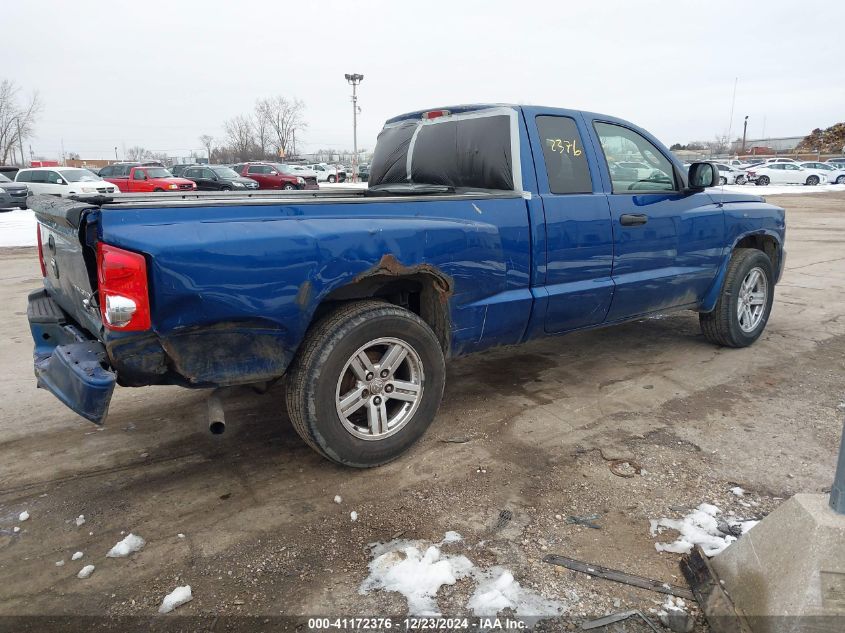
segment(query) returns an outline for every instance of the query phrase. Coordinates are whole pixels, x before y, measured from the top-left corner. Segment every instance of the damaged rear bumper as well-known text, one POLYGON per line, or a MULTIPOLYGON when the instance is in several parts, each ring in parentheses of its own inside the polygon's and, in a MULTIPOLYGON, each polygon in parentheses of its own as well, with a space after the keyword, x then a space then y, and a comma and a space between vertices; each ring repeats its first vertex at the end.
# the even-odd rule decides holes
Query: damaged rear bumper
POLYGON ((117 377, 109 367, 106 351, 102 343, 89 337, 72 323, 64 312, 43 289, 29 294, 27 314, 34 343, 34 367, 38 387, 48 390, 67 406, 83 417, 97 424, 101 424, 107 413, 117 377))

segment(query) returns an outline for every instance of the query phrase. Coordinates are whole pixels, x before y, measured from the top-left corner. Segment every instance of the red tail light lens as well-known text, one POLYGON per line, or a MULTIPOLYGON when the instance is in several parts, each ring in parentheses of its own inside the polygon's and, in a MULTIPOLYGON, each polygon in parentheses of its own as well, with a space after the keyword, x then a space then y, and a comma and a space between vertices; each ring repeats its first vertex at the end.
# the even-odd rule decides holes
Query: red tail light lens
POLYGON ((119 331, 143 331, 151 328, 151 320, 148 285, 145 259, 143 255, 125 250, 100 242, 97 246, 98 289, 103 325, 109 329, 119 331))
POLYGON ((435 110, 427 111, 422 114, 422 120, 429 120, 450 115, 452 113, 448 110, 442 109, 444 110, 435 110))
POLYGON ((46 265, 43 252, 43 247, 41 229, 41 225, 36 223, 37 243, 38 255, 39 261, 42 277, 47 277, 46 269, 46 265))

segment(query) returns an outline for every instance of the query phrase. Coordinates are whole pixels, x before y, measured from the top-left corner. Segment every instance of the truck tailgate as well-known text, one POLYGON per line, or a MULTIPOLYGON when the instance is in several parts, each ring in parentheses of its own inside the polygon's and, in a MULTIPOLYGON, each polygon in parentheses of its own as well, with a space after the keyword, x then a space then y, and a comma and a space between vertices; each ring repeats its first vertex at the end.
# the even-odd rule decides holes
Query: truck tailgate
POLYGON ((30 197, 30 206, 34 210, 38 223, 40 255, 43 259, 45 272, 44 285, 49 295, 63 311, 81 326, 95 336, 100 332, 101 322, 96 293, 96 255, 93 241, 96 235, 96 219, 98 215, 98 207, 83 202, 46 196, 30 197))

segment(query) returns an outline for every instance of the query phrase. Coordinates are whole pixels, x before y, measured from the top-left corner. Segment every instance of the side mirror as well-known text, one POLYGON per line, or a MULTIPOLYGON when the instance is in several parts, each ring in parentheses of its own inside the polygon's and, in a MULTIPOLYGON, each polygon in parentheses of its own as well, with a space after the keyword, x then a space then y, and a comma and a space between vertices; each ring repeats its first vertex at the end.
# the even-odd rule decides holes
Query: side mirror
POLYGON ((706 188, 719 185, 719 172, 715 164, 707 162, 695 162, 690 167, 688 172, 689 176, 689 189, 695 191, 700 191, 706 188))
POLYGON ((271 171, 269 175, 274 176, 279 175, 277 171, 271 171))
POLYGON ((64 185, 68 184, 62 179, 60 178, 56 180, 56 184, 59 185, 64 185))

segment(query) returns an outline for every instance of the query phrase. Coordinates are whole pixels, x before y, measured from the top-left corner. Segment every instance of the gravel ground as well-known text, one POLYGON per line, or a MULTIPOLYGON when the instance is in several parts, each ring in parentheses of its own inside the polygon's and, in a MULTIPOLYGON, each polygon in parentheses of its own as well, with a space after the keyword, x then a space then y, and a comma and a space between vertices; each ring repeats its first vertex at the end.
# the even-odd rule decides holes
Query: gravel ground
MULTIPOLYGON (((400 537, 438 543, 448 529, 462 533, 464 542, 444 546, 443 552, 462 553, 480 567, 505 566, 523 586, 568 605, 567 619, 539 625, 542 630, 568 629, 585 619, 627 609, 654 610, 665 600, 663 595, 591 577, 542 562, 551 552, 682 586, 677 554, 660 553, 649 530, 649 519, 680 516, 704 501, 746 518, 761 518, 793 493, 829 490, 842 423, 845 292, 845 194, 769 196, 788 211, 787 273, 777 290, 773 315, 761 341, 746 350, 719 349, 704 342, 694 313, 680 313, 485 353, 449 362, 445 402, 431 430, 407 456, 384 467, 364 472, 342 469, 320 459, 302 444, 287 421, 278 386, 263 395, 237 389, 225 399, 230 428, 218 442, 203 434, 205 393, 170 387, 117 390, 106 426, 100 429, 74 416, 47 393, 35 390, 31 371, 31 342, 25 316, 26 293, 41 283, 33 249, 0 249, 0 363, 4 376, 0 397, 0 616, 65 615, 155 618, 257 616, 227 621, 256 630, 279 622, 270 616, 406 614, 406 599, 394 592, 358 593, 370 560, 368 544, 400 537), (155 616, 163 596, 184 583, 191 585, 194 599, 168 616, 155 616), (147 546, 127 558, 106 558, 105 553, 129 531, 144 537, 147 546), (640 473, 620 478, 609 469, 616 458, 637 463, 640 473), (568 517, 596 515, 597 529, 567 522, 568 517), (77 579, 76 573, 87 563, 97 567, 89 579, 77 579), (729 492, 736 485, 749 491, 743 498, 729 492)), ((438 604, 445 614, 463 613, 474 583, 462 580, 439 591, 438 604)), ((643 631, 644 624, 630 621, 611 630, 643 631)), ((698 632, 707 624, 690 604, 698 632)))

